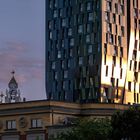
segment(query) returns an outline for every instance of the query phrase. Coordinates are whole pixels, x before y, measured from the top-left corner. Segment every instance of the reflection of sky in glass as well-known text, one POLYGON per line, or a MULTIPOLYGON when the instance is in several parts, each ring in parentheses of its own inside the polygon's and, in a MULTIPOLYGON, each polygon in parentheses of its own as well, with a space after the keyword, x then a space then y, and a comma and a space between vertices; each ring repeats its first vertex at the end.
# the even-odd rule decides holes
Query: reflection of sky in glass
POLYGON ((11 77, 10 72, 14 69, 16 72, 15 76, 19 85, 20 91, 21 89, 21 94, 29 99, 42 99, 46 97, 45 92, 44 75, 44 71, 45 65, 44 67, 45 47, 45 39, 44 41, 45 35, 45 0, 0 0, 0 90, 4 92, 11 77))

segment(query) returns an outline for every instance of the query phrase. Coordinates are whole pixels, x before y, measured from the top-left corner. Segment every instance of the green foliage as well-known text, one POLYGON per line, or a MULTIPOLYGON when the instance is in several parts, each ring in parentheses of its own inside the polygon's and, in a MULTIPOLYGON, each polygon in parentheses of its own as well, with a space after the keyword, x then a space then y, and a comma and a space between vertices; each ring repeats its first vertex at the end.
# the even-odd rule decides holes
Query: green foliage
POLYGON ((140 132, 139 134, 140 130, 140 110, 135 108, 130 108, 129 110, 122 112, 124 113, 118 112, 112 116, 112 119, 111 124, 113 129, 112 130, 112 139, 117 140, 121 139, 122 138, 132 139, 136 140, 140 140, 140 132))
POLYGON ((90 120, 92 119, 86 120, 88 119, 81 119, 83 120, 79 120, 76 126, 72 128, 72 130, 65 133, 60 133, 62 134, 58 135, 56 139, 53 140, 107 140, 109 136, 109 132, 111 132, 111 128, 110 121, 109 119, 94 119, 90 120))
POLYGON ((115 140, 127 139, 136 140, 140 140, 140 109, 136 108, 130 108, 130 109, 123 112, 117 112, 112 116, 111 120, 107 119, 86 119, 78 120, 77 125, 68 131, 64 133, 59 134, 56 139, 51 139, 54 140, 110 140, 108 139, 115 140))

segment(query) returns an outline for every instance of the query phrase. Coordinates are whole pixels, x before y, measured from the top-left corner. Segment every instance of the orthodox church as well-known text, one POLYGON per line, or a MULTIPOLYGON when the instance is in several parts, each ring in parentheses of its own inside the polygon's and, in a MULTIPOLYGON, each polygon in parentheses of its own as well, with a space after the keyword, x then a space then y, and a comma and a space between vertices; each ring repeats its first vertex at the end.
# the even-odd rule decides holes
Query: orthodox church
POLYGON ((6 89, 5 102, 6 103, 22 102, 21 101, 20 90, 18 88, 18 84, 16 80, 14 74, 15 74, 14 70, 12 73, 12 77, 8 84, 8 88, 10 89, 6 89))

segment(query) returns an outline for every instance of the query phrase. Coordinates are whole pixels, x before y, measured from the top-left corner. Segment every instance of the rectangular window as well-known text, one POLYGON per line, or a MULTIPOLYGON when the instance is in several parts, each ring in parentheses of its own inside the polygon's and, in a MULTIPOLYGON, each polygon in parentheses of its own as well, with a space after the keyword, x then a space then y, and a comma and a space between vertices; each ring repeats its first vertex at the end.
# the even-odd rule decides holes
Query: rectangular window
POLYGON ((31 127, 34 128, 38 128, 42 127, 42 120, 40 119, 32 119, 31 122, 31 127))
POLYGON ((91 10, 91 2, 87 2, 87 11, 91 10))
POLYGON ((118 45, 122 46, 121 45, 122 43, 121 36, 118 36, 118 45))
POLYGON ((109 34, 109 43, 113 44, 113 35, 111 34, 109 34))
POLYGON ((79 25, 78 28, 78 33, 83 33, 83 25, 79 25))
POLYGON ((66 25, 66 19, 62 19, 61 23, 62 27, 65 27, 66 25))
POLYGON ((93 50, 92 45, 88 45, 88 53, 92 53, 93 50))
POLYGON ((106 66, 106 76, 108 76, 108 66, 106 66))
POLYGON ((14 120, 9 120, 7 121, 6 122, 6 128, 9 129, 16 129, 16 121, 14 120))
POLYGON ((128 90, 131 91, 131 82, 128 82, 128 90))
POLYGON ((123 69, 121 69, 120 72, 120 79, 122 79, 123 71, 123 69))
POLYGON ((58 17, 58 12, 59 11, 55 10, 53 12, 53 17, 56 18, 58 17))
POLYGON ((63 70, 65 66, 64 61, 63 59, 61 62, 61 67, 63 70))
POLYGON ((86 35, 86 43, 90 43, 91 39, 91 37, 88 33, 88 35, 86 35))
POLYGON ((64 78, 68 78, 68 71, 66 69, 64 72, 64 78))
POLYGON ((112 19, 114 24, 115 22, 116 24, 116 15, 114 13, 112 19))
POLYGON ((121 35, 124 36, 124 26, 121 26, 121 35))
POLYGON ((93 21, 93 13, 88 13, 88 21, 93 21))
POLYGON ((81 65, 83 64, 83 57, 79 57, 79 63, 78 61, 79 65, 81 65))
POLYGON ((60 9, 59 12, 59 16, 62 17, 63 15, 63 9, 60 9))
POLYGON ((107 30, 108 32, 112 32, 112 27, 111 23, 107 23, 107 30))
POLYGON ((112 2, 107 1, 107 11, 111 11, 112 8, 111 3, 112 2))
POLYGON ((120 14, 124 15, 124 6, 122 5, 120 5, 120 14))
POLYGON ((61 58, 61 51, 58 51, 57 54, 57 58, 61 58))
POLYGON ((56 67, 56 63, 54 62, 52 62, 52 69, 55 69, 56 67))
POLYGON ((79 11, 82 12, 83 12, 84 8, 84 6, 81 2, 79 5, 79 11))
POLYGON ((116 64, 116 56, 113 56, 112 64, 115 66, 116 64))
POLYGON ((74 46, 74 38, 71 38, 69 41, 69 45, 72 46, 74 46))
POLYGON ((109 12, 105 12, 105 20, 108 21, 110 20, 110 16, 109 12))
POLYGON ((69 28, 68 31, 68 36, 72 36, 72 28, 69 28))

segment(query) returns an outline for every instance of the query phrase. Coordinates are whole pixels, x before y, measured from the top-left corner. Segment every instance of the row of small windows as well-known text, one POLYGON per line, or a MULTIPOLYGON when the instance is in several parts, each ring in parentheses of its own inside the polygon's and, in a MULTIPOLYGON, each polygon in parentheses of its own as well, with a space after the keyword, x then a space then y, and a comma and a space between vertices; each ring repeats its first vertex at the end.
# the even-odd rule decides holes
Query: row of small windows
MULTIPOLYGON (((59 1, 60 0, 49 0, 49 8, 53 9, 54 8, 58 8, 59 4, 60 4, 59 1)), ((69 6, 72 4, 72 0, 64 0, 62 1, 61 2, 61 6, 62 4, 64 8, 66 5, 69 6)))
MULTIPOLYGON (((10 120, 6 121, 6 129, 10 130, 15 129, 17 129, 17 124, 16 120, 10 120)), ((42 127, 42 120, 40 119, 31 119, 31 128, 38 128, 42 127)))
MULTIPOLYGON (((55 19, 48 22, 48 28, 51 29, 56 29, 58 25, 59 28, 59 26, 63 27, 67 27, 72 25, 83 24, 83 22, 95 22, 97 18, 97 17, 96 13, 92 12, 92 13, 83 14, 77 15, 75 15, 72 17, 63 18, 59 19, 55 19)), ((55 16, 56 18, 56 14, 55 12, 55 16)))
POLYGON ((83 25, 82 24, 78 25, 76 29, 75 27, 73 28, 63 28, 60 30, 49 31, 49 38, 51 39, 55 38, 53 39, 57 38, 61 38, 59 37, 63 38, 68 36, 69 37, 74 36, 72 35, 79 33, 77 34, 82 34, 93 33, 99 35, 94 31, 99 30, 96 28, 98 28, 97 24, 91 23, 83 25))
POLYGON ((140 94, 140 84, 134 82, 128 81, 127 83, 128 87, 128 91, 132 92, 136 93, 134 92, 139 92, 140 94), (135 91, 138 89, 139 89, 139 91, 135 91))
POLYGON ((140 62, 135 61, 131 60, 130 59, 129 70, 131 70, 135 71, 140 72, 140 62))
MULTIPOLYGON (((85 39, 85 41, 85 42, 89 44, 92 43, 93 44, 97 42, 98 41, 98 37, 96 33, 92 33, 94 34, 89 34, 85 35, 85 38, 84 37, 83 39, 85 39)), ((66 42, 68 46, 74 46, 75 44, 75 39, 74 38, 70 38, 66 40, 68 41, 66 42)), ((54 39, 53 36, 52 32, 49 32, 49 39, 52 40, 54 39)), ((81 44, 83 40, 82 39, 82 36, 80 37, 79 35, 79 43, 77 42, 79 44, 81 44)), ((63 39, 61 46, 62 44, 62 49, 64 46, 64 41, 63 39)), ((118 38, 119 40, 119 37, 118 38)))
POLYGON ((94 44, 96 45, 88 44, 90 45, 86 45, 82 47, 80 46, 76 48, 78 49, 70 48, 66 49, 56 48, 56 46, 53 50, 53 48, 48 51, 48 60, 53 60, 57 58, 59 59, 64 58, 69 58, 73 57, 86 55, 94 53, 94 54, 100 52, 101 48, 100 49, 100 44, 94 44), (54 52, 51 52, 52 51, 54 52))
MULTIPOLYGON (((79 1, 75 0, 74 2, 73 0, 73 5, 77 5, 75 6, 79 7, 79 12, 82 12, 86 10, 89 11, 94 9, 98 9, 99 7, 99 2, 100 1, 96 0, 93 2, 90 1, 85 3, 77 2, 79 1)), ((61 7, 65 7, 70 6, 68 7, 72 6, 72 0, 65 0, 61 1, 61 2, 60 4, 59 0, 49 0, 49 8, 52 9, 61 7)))
MULTIPOLYGON (((111 33, 112 33, 112 26, 114 26, 110 23, 107 23, 107 31, 111 33)), ((124 36, 124 26, 121 26, 121 30, 120 28, 121 34, 120 32, 121 36, 124 36)), ((118 26, 116 24, 115 28, 116 26, 115 30, 117 35, 118 33, 118 26)))
MULTIPOLYGON (((90 65, 96 64, 95 63, 96 59, 95 61, 95 55, 89 55, 86 57, 79 57, 71 59, 65 60, 61 60, 61 69, 65 69, 72 68, 74 64, 75 61, 75 65, 79 65, 80 66, 85 64, 90 65)), ((57 70, 58 67, 56 66, 56 62, 54 61, 49 63, 52 63, 50 65, 52 70, 57 70)))
MULTIPOLYGON (((124 9, 125 9, 123 4, 125 3, 123 3, 120 5, 116 3, 115 2, 114 9, 114 13, 118 13, 119 14, 124 15, 124 9)), ((110 12, 110 10, 111 12, 113 8, 112 7, 112 2, 108 1, 106 3, 106 10, 110 12)))
POLYGON ((122 37, 121 36, 117 36, 109 33, 106 33, 106 42, 112 44, 120 46, 122 45, 122 37))
POLYGON ((114 14, 113 12, 113 14, 109 12, 105 12, 105 19, 106 21, 111 23, 116 24, 122 25, 123 23, 123 16, 114 14), (112 20, 111 18, 112 15, 112 20), (117 18, 118 20, 116 20, 117 18), (118 23, 116 22, 118 21, 118 23))
POLYGON ((87 77, 83 78, 77 78, 74 82, 70 80, 64 80, 61 82, 62 81, 59 82, 55 80, 53 83, 53 90, 54 92, 58 92, 60 89, 62 93, 62 90, 67 91, 73 89, 75 86, 75 89, 79 89, 85 87, 93 87, 95 82, 96 82, 97 79, 96 79, 92 77, 85 78, 87 77))
MULTIPOLYGON (((112 67, 112 72, 111 72, 109 76, 109 67, 107 65, 106 68, 105 75, 106 77, 111 76, 113 77, 114 73, 114 67, 112 67)), ((120 68, 120 73, 119 78, 122 79, 123 75, 123 70, 124 69, 120 68)), ((114 59, 114 58, 113 57, 113 59, 114 59)))
MULTIPOLYGON (((113 54, 114 56, 118 56, 119 55, 121 57, 123 57, 123 47, 113 46, 114 48, 113 54), (119 50, 119 54, 118 52, 119 50)), ((107 44, 105 42, 104 47, 104 54, 107 54, 107 44)))

